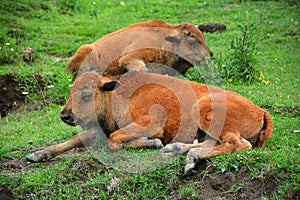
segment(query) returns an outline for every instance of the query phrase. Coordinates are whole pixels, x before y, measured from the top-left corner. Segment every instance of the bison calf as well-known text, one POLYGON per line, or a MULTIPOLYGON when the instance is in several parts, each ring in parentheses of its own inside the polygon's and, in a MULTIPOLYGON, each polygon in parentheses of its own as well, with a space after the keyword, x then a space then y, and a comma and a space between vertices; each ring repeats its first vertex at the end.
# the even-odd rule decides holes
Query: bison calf
POLYGON ((96 71, 101 74, 105 73, 112 75, 122 74, 130 70, 148 70, 160 73, 170 72, 173 67, 173 73, 175 71, 184 74, 189 68, 195 65, 199 65, 201 61, 205 61, 205 56, 214 56, 206 44, 202 32, 194 25, 186 23, 177 25, 173 25, 160 20, 151 20, 153 21, 140 22, 121 29, 106 35, 93 43, 81 46, 71 58, 67 65, 67 71, 73 73, 78 76, 85 72, 92 71, 96 71))
POLYGON ((208 158, 215 155, 239 151, 261 146, 271 137, 273 122, 268 112, 254 104, 249 100, 235 93, 215 87, 161 75, 142 72, 133 72, 117 77, 106 77, 93 72, 87 72, 76 79, 72 88, 70 97, 61 114, 61 119, 66 123, 73 126, 82 125, 86 130, 63 143, 55 145, 26 156, 30 161, 40 161, 44 159, 49 159, 72 148, 89 144, 93 138, 95 133, 103 132, 108 139, 109 148, 115 150, 125 147, 149 147, 162 148, 160 152, 165 156, 173 156, 187 152, 185 172, 194 167, 196 159, 208 158))

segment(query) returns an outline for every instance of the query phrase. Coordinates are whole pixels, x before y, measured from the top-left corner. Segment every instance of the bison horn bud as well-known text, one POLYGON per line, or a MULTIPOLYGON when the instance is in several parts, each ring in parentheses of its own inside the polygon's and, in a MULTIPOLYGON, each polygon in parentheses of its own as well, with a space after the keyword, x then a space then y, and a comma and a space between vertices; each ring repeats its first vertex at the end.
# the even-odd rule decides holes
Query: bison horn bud
POLYGON ((186 30, 183 31, 185 35, 189 36, 190 34, 190 32, 186 30))

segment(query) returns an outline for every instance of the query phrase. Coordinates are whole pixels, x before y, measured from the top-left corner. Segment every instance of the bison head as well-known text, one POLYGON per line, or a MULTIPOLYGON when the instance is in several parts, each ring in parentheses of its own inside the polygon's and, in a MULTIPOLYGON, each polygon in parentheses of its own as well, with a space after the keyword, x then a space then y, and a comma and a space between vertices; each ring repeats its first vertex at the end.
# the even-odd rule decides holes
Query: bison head
POLYGON ((79 125, 86 129, 95 128, 94 126, 99 124, 99 118, 101 118, 101 115, 107 111, 108 102, 108 91, 112 90, 118 86, 118 82, 109 78, 100 76, 94 72, 87 72, 78 77, 75 81, 71 90, 69 98, 65 106, 60 115, 61 119, 66 123, 72 126, 79 125))
POLYGON ((207 46, 204 40, 204 36, 202 34, 197 28, 192 25, 186 25, 181 27, 181 30, 177 33, 173 35, 169 35, 165 37, 165 41, 168 43, 167 50, 171 52, 173 56, 177 56, 177 58, 173 59, 176 62, 171 63, 171 67, 182 74, 184 74, 191 67, 196 65, 200 65, 206 58, 208 55, 212 60, 213 54, 207 46))

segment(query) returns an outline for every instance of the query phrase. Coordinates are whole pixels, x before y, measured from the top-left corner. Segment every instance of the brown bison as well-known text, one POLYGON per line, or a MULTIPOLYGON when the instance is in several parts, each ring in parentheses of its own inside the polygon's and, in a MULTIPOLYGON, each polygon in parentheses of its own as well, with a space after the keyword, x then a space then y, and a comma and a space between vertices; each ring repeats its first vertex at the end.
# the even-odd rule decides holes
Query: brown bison
POLYGON ((86 130, 63 143, 52 146, 27 156, 28 159, 35 162, 51 158, 72 148, 87 145, 92 141, 99 129, 107 136, 109 148, 115 150, 125 147, 151 147, 162 148, 161 155, 172 156, 187 152, 185 172, 194 167, 195 159, 211 157, 215 155, 239 151, 261 146, 271 137, 273 122, 268 112, 254 104, 249 100, 235 93, 215 87, 157 74, 142 72, 131 72, 118 77, 110 77, 102 76, 94 72, 87 72, 76 79, 72 88, 70 97, 61 114, 61 119, 66 123, 73 126, 82 125, 86 130))
POLYGON ((136 70, 147 70, 146 66, 151 67, 151 71, 162 73, 170 71, 163 66, 173 67, 177 72, 184 74, 188 68, 194 65, 198 65, 204 60, 206 55, 214 56, 205 43, 203 34, 196 26, 189 24, 172 25, 160 20, 154 20, 150 21, 137 23, 130 26, 111 33, 99 39, 94 43, 81 46, 67 64, 67 71, 79 75, 88 71, 96 71, 101 74, 105 73, 113 75, 126 73, 129 69, 136 70))

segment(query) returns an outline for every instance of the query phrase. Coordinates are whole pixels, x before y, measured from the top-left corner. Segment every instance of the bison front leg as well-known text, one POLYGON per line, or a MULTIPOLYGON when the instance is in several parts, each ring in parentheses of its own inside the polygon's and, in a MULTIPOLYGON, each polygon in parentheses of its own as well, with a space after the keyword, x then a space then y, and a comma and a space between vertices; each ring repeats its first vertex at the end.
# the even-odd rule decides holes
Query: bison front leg
POLYGON ((49 160, 54 157, 62 153, 72 149, 76 147, 83 147, 84 145, 88 145, 93 141, 91 140, 95 137, 95 133, 92 131, 85 131, 76 135, 70 139, 62 143, 57 144, 46 148, 28 155, 26 155, 26 159, 32 162, 39 162, 45 160, 49 160))
POLYGON ((110 149, 115 150, 122 148, 123 144, 125 147, 142 148, 140 147, 156 148, 160 148, 164 147, 160 139, 163 135, 163 130, 160 128, 146 127, 142 127, 135 124, 131 124, 126 127, 122 129, 114 131, 110 136, 109 138, 108 145, 110 149))

